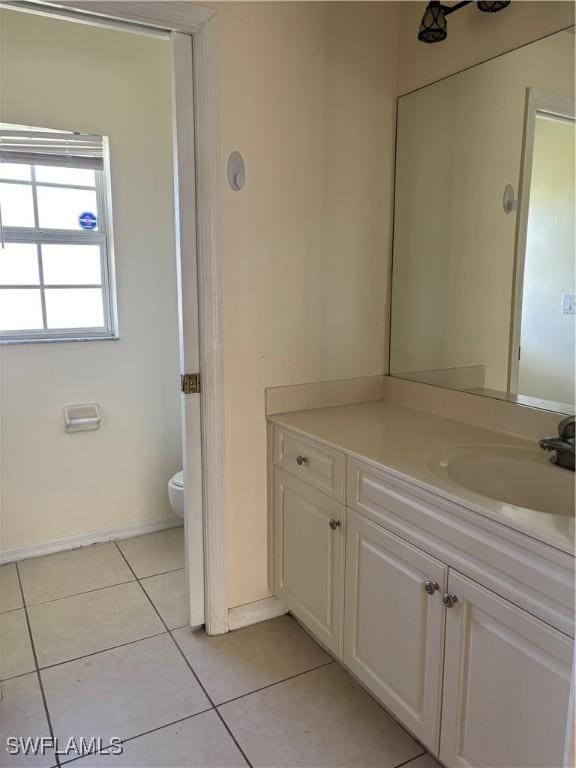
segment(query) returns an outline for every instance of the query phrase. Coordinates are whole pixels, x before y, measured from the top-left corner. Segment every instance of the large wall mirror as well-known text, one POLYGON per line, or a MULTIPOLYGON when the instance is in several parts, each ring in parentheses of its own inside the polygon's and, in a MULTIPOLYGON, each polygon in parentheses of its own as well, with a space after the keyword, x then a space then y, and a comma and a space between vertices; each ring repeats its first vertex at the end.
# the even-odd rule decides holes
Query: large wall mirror
POLYGON ((574 29, 562 31, 399 98, 398 111, 390 361, 390 375, 568 413, 574 413, 576 289, 575 284, 575 196, 574 29))

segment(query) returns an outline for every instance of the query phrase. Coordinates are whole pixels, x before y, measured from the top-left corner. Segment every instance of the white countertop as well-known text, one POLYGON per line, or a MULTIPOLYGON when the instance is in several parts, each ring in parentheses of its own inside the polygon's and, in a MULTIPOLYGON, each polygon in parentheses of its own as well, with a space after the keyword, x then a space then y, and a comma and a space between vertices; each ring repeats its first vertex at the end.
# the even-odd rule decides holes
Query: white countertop
MULTIPOLYGON (((510 446, 536 449, 534 442, 423 412, 378 401, 274 415, 267 417, 273 422, 327 444, 357 458, 368 460, 393 471, 423 488, 571 554, 574 554, 574 516, 555 515, 515 506, 477 494, 435 473, 429 464, 429 459, 435 452, 462 446, 510 446)), ((542 463, 549 462, 549 457, 542 451, 542 463)))

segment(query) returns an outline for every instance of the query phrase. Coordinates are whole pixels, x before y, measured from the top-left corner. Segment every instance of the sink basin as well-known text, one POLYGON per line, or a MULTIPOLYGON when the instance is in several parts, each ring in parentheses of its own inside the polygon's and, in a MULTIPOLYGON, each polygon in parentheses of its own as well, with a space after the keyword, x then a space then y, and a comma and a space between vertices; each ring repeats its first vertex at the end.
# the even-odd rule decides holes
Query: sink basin
POLYGON ((574 517, 575 505, 575 476, 573 472, 550 464, 550 457, 542 451, 508 446, 464 446, 432 453, 428 459, 428 465, 437 476, 489 499, 497 500, 511 506, 524 508, 548 514, 574 517))

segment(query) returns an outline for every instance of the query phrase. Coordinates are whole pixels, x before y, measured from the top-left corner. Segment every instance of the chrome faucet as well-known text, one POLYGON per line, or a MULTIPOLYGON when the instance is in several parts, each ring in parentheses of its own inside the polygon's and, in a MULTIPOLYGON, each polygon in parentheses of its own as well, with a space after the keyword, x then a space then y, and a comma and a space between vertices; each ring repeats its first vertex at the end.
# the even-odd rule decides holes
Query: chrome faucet
POLYGON ((576 422, 575 416, 570 416, 561 421, 558 426, 559 437, 544 438, 539 441, 539 446, 546 451, 556 451, 556 456, 552 461, 559 466, 574 471, 575 469, 576 422))

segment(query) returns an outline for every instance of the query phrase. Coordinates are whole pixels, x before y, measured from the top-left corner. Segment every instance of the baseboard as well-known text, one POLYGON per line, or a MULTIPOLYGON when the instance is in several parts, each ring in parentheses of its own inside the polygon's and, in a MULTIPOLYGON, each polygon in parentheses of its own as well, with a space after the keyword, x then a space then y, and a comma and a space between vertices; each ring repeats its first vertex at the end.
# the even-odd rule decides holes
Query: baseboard
POLYGON ((136 523, 118 527, 91 532, 59 539, 0 550, 0 564, 7 563, 73 549, 97 543, 118 539, 123 539, 154 532, 182 525, 182 519, 177 517, 153 521, 136 523))
POLYGON ((229 609, 228 616, 229 629, 233 630, 281 616, 285 614, 289 611, 277 597, 270 597, 264 599, 229 609))

